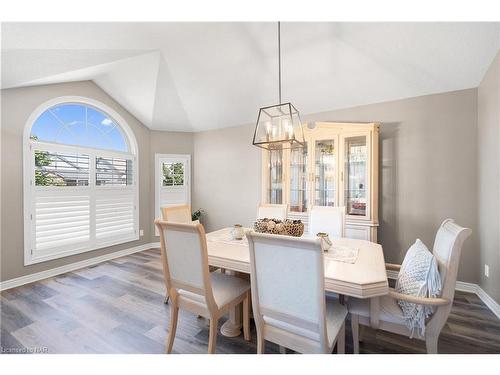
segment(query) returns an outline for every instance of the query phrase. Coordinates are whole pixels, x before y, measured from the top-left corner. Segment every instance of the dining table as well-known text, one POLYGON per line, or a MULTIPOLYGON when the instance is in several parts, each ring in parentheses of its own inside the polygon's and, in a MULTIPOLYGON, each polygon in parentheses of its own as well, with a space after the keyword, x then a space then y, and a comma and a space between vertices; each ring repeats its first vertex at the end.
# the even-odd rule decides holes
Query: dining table
MULTIPOLYGON (((364 240, 348 238, 332 238, 332 245, 330 249, 324 252, 325 291, 349 297, 365 299, 369 297, 372 320, 372 326, 376 329, 379 306, 379 297, 388 294, 389 288, 382 245, 364 240), (338 257, 335 249, 355 249, 355 257, 346 258, 338 257)), ((241 239, 233 239, 232 227, 227 227, 206 234, 209 265, 223 269, 225 273, 238 274, 242 277, 250 274, 250 263, 249 246, 245 236, 241 239)), ((241 306, 238 305, 229 312, 229 319, 221 326, 221 332, 224 336, 233 337, 240 335, 241 331, 241 306)), ((305 234, 301 237, 310 237, 315 235, 305 234)), ((280 268, 276 267, 276 272, 280 272, 280 268)))

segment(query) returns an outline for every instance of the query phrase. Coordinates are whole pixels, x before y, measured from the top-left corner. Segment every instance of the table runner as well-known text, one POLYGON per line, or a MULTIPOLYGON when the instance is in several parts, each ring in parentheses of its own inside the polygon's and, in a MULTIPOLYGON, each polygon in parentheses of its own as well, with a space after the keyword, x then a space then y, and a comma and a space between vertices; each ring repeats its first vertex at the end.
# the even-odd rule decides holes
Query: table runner
MULTIPOLYGON (((207 241, 214 242, 212 241, 219 242, 234 245, 244 246, 248 247, 248 241, 245 235, 242 240, 237 240, 233 239, 231 232, 233 228, 225 228, 220 230, 218 230, 207 234, 207 241)), ((245 234, 252 229, 244 228, 245 234)))
POLYGON ((332 247, 328 251, 328 255, 329 259, 336 261, 353 264, 355 263, 358 257, 359 252, 359 248, 355 248, 347 246, 340 245, 336 245, 334 240, 332 247))
MULTIPOLYGON (((333 244, 326 254, 329 260, 353 264, 356 262, 360 248, 355 248, 347 246, 335 244, 335 238, 333 244)), ((228 228, 224 228, 207 234, 207 241, 212 242, 219 242, 227 244, 248 247, 248 242, 246 236, 241 240, 234 240, 231 233, 232 228, 228 228)), ((302 238, 314 238, 315 236, 308 234, 304 234, 302 238)), ((245 228, 244 227, 245 233, 253 229, 245 228)))

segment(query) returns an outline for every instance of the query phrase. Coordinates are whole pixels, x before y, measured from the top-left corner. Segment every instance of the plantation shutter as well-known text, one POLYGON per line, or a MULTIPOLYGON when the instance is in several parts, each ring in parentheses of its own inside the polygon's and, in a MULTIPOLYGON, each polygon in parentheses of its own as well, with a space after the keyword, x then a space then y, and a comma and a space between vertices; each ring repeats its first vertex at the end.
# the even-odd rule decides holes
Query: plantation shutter
POLYGON ((37 194, 35 206, 35 223, 36 233, 35 235, 36 251, 63 249, 68 246, 90 241, 90 198, 88 194, 77 192, 66 192, 55 194, 52 192, 45 192, 37 194))
POLYGON ((85 150, 70 146, 34 144, 31 154, 32 175, 31 190, 31 199, 32 205, 30 214, 31 228, 31 259, 35 262, 42 261, 138 239, 137 186, 134 180, 135 157, 127 155, 104 151, 85 150))
POLYGON ((135 235, 135 207, 133 190, 117 191, 113 188, 108 191, 101 191, 97 193, 96 204, 96 239, 128 237, 135 235))

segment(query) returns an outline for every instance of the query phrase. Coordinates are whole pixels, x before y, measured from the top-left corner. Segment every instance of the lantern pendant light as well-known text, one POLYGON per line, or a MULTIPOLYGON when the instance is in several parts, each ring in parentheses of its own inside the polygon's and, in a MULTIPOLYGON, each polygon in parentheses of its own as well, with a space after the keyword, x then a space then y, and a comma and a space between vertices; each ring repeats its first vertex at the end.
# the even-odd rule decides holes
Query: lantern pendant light
POLYGON ((280 27, 280 22, 278 22, 278 58, 279 92, 279 104, 260 108, 253 139, 253 145, 269 150, 276 150, 305 147, 305 143, 303 130, 298 110, 289 102, 282 104, 281 97, 281 50, 280 27))

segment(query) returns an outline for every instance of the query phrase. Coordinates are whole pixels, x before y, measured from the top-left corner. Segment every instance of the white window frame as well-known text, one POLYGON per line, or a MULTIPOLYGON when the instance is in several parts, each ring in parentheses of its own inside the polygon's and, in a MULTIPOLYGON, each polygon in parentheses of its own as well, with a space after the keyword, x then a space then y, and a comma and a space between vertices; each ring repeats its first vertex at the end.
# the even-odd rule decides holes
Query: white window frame
MULTIPOLYGON (((187 167, 185 171, 185 180, 183 186, 171 186, 166 188, 173 188, 173 189, 182 187, 187 189, 187 204, 191 206, 191 154, 165 154, 155 153, 155 163, 154 167, 155 173, 155 218, 161 218, 160 205, 160 199, 161 189, 163 188, 162 181, 162 173, 160 173, 160 160, 165 158, 178 159, 185 160, 187 167)), ((155 232, 156 236, 159 236, 159 233, 155 225, 155 232)))
POLYGON ((50 100, 38 106, 28 119, 25 126, 23 138, 23 182, 24 204, 24 266, 86 252, 136 240, 139 240, 139 188, 138 184, 139 172, 139 159, 137 142, 134 134, 125 120, 114 110, 105 104, 90 98, 78 96, 62 96, 50 100), (95 200, 96 192, 117 189, 124 191, 133 191, 134 199, 134 236, 97 240, 92 232, 92 225, 95 221, 95 213, 90 215, 91 229, 90 241, 79 244, 69 245, 67 252, 54 247, 53 254, 44 249, 44 254, 38 254, 35 250, 35 227, 33 219, 34 215, 35 193, 37 189, 46 192, 63 190, 68 192, 89 191, 90 198, 95 200), (33 125, 40 115, 48 109, 61 104, 77 104, 91 106, 104 113, 115 121, 122 131, 129 148, 129 152, 123 152, 39 141, 30 140, 31 130, 33 125), (67 152, 89 154, 89 186, 40 187, 36 188, 34 174, 35 167, 34 162, 34 150, 42 150, 54 152, 67 152), (126 186, 95 186, 95 156, 127 158, 132 160, 132 185, 126 186))

